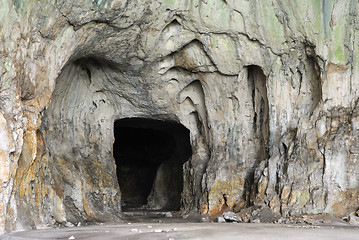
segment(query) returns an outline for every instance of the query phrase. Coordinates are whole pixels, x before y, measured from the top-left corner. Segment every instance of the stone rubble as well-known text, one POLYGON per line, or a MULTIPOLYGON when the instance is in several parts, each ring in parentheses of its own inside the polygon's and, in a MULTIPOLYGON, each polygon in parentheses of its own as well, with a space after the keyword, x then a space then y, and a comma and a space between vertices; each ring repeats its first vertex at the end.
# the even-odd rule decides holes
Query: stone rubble
POLYGON ((224 214, 222 215, 226 222, 242 222, 242 221, 241 217, 236 214, 233 212, 224 212, 226 213, 222 213, 224 214))

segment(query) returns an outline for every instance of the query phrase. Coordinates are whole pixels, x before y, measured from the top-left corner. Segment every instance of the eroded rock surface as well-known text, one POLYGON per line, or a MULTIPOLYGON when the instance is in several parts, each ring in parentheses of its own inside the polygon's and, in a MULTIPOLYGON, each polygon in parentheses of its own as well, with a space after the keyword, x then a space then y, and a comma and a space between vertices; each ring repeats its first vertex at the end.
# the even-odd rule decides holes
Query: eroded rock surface
POLYGON ((325 213, 342 216, 355 212, 359 205, 359 147, 358 143, 359 119, 359 74, 358 5, 356 0, 322 1, 286 1, 208 0, 122 1, 112 0, 90 1, 11 1, 1 0, 0 5, 0 141, 0 233, 49 226, 55 223, 101 221, 121 221, 121 187, 118 181, 113 145, 115 141, 114 122, 123 119, 146 119, 178 124, 189 130, 189 140, 173 133, 175 145, 171 158, 156 165, 146 208, 168 208, 171 196, 180 196, 180 208, 183 215, 194 211, 206 215, 215 215, 231 209, 238 211, 251 206, 264 206, 276 214, 284 217, 325 213), (167 180, 173 183, 170 172, 180 168, 181 187, 174 195, 166 185, 167 180), (181 148, 189 145, 192 152, 187 160, 182 158, 188 153, 181 148))

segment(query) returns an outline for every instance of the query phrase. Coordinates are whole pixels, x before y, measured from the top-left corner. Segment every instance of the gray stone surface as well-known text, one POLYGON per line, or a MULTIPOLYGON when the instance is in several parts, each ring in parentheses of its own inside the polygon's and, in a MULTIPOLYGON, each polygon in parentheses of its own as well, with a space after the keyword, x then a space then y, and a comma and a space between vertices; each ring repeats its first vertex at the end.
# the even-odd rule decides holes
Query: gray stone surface
POLYGON ((303 239, 310 240, 334 240, 338 239, 349 240, 356 240, 359 232, 358 228, 350 228, 323 226, 284 225, 258 224, 222 223, 194 223, 158 224, 151 224, 152 228, 148 228, 148 224, 133 223, 132 224, 93 226, 75 228, 40 230, 3 235, 1 239, 3 240, 60 239, 66 240, 71 238, 74 239, 87 239, 91 240, 108 239, 152 239, 167 240, 172 239, 176 240, 185 239, 233 239, 262 240, 269 239, 284 240, 288 239, 295 240, 299 240, 303 239))
MULTIPOLYGON (((190 132, 191 157, 183 166, 183 190, 181 194, 181 214, 195 212, 213 216, 229 209, 240 211, 249 206, 267 206, 273 213, 284 217, 325 213, 341 217, 357 211, 359 206, 359 147, 358 142, 359 120, 359 37, 358 5, 356 0, 321 1, 213 0, 120 1, 116 0, 44 1, 0 0, 0 233, 45 227, 56 223, 96 221, 122 221, 121 192, 117 180, 113 149, 115 120, 126 118, 143 118, 175 122, 184 125, 190 132)), ((152 191, 153 207, 167 206, 161 186, 169 168, 164 162, 152 191)))

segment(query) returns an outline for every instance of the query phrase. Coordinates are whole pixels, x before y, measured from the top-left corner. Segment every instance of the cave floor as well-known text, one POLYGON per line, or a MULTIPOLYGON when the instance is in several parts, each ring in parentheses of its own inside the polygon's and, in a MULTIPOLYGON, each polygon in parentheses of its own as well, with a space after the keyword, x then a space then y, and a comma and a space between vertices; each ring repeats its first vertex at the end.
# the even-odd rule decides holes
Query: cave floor
POLYGON ((144 213, 133 211, 126 213, 127 218, 126 223, 112 224, 99 224, 87 226, 59 228, 55 229, 37 230, 18 232, 0 236, 0 240, 32 240, 37 239, 41 240, 46 239, 89 239, 93 240, 108 239, 121 239, 146 240, 151 239, 168 240, 191 239, 226 239, 261 240, 305 240, 329 240, 333 239, 350 240, 359 240, 359 227, 353 227, 337 225, 317 225, 277 224, 249 223, 219 223, 207 222, 199 223, 197 218, 193 218, 183 219, 169 212, 156 212, 144 213), (166 217, 166 213, 171 215, 166 217))

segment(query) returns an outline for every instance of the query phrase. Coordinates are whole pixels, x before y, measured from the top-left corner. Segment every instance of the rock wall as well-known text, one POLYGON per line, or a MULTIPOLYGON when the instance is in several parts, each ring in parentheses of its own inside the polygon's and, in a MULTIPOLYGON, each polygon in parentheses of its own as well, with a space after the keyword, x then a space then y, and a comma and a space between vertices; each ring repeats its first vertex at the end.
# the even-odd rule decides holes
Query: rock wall
POLYGON ((46 227, 57 223, 91 221, 119 221, 121 217, 121 195, 116 176, 112 145, 114 141, 114 120, 136 117, 176 122, 189 129, 192 155, 183 168, 182 212, 198 211, 202 214, 214 215, 225 208, 238 209, 254 205, 267 204, 273 212, 287 216, 308 213, 329 213, 340 217, 355 210, 359 207, 359 148, 358 144, 359 120, 359 41, 358 0, 305 0, 300 1, 258 0, 208 0, 120 1, 116 0, 44 1, 0 0, 0 7, 0 216, 0 232, 46 227))

